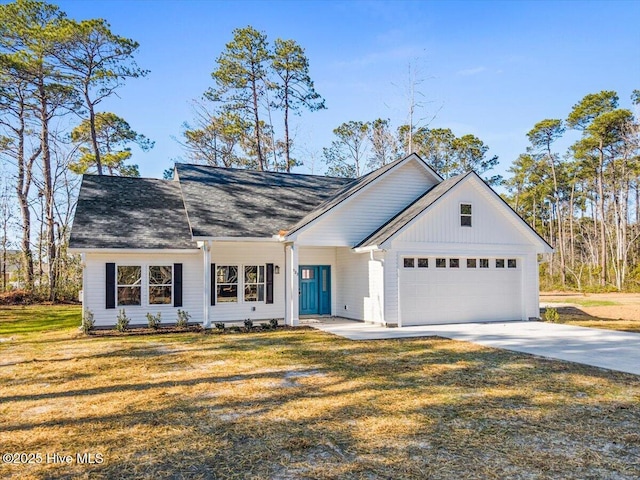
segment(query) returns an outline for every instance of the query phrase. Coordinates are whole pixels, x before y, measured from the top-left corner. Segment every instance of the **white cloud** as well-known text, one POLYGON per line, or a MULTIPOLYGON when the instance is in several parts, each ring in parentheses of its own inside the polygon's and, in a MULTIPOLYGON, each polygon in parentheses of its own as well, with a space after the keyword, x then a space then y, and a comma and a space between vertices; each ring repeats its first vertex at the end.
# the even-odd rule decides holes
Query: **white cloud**
POLYGON ((483 72, 487 70, 487 68, 483 66, 479 66, 473 68, 461 70, 457 72, 457 74, 463 76, 467 76, 476 75, 483 72))

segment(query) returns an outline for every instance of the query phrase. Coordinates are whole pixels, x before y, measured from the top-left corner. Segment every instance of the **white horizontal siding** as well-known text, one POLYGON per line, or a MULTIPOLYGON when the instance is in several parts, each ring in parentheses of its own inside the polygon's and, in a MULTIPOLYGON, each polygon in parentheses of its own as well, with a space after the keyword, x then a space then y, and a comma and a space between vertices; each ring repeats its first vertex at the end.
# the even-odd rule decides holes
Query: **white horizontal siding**
POLYGON ((277 243, 213 242, 211 250, 211 262, 217 265, 235 265, 239 267, 238 303, 218 303, 209 307, 209 313, 212 324, 217 322, 241 321, 246 319, 257 320, 282 319, 284 315, 284 290, 285 266, 284 245, 277 243), (270 262, 279 267, 280 273, 274 275, 274 304, 268 304, 264 302, 245 302, 242 283, 244 272, 243 266, 256 265, 265 265, 270 262))
POLYGON ((356 194, 327 214, 299 236, 297 242, 302 245, 353 246, 363 240, 420 196, 434 184, 431 177, 422 166, 412 160, 407 163, 388 172, 367 189, 356 194))
POLYGON ((151 313, 155 315, 160 311, 162 324, 175 323, 178 308, 187 311, 191 316, 190 322, 203 322, 202 307, 202 280, 203 276, 201 252, 197 252, 185 254, 147 254, 142 251, 138 253, 111 253, 107 254, 87 253, 85 257, 85 276, 86 284, 83 285, 85 306, 94 314, 95 326, 102 327, 114 326, 119 310, 124 308, 126 314, 131 320, 131 325, 147 325, 146 313, 151 313), (106 309, 106 263, 116 263, 116 265, 141 265, 144 279, 148 265, 172 265, 176 263, 183 263, 183 307, 176 307, 169 305, 148 305, 148 298, 147 283, 143 281, 142 291, 142 306, 125 306, 112 309, 106 309))
POLYGON ((336 253, 338 265, 336 278, 339 285, 337 303, 337 310, 336 315, 347 318, 360 320, 364 320, 364 299, 368 293, 368 255, 355 253, 349 248, 336 248, 336 253))

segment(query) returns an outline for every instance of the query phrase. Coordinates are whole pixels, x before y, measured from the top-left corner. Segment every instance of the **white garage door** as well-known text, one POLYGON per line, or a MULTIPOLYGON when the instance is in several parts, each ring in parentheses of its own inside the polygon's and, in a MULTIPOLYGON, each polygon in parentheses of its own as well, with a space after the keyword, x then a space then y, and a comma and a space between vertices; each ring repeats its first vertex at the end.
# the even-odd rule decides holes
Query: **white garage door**
POLYGON ((518 320, 522 319, 522 305, 521 258, 481 258, 410 256, 400 258, 399 275, 400 318, 403 326, 431 324, 518 320))

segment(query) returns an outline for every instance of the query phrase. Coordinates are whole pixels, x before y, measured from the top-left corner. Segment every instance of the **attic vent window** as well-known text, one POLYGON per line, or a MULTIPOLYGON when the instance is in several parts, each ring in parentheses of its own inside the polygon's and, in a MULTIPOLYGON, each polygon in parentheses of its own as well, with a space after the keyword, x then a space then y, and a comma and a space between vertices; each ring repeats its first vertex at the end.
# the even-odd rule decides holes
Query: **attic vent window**
POLYGON ((460 221, 461 226, 466 227, 472 227, 472 205, 467 203, 461 203, 460 206, 460 221))

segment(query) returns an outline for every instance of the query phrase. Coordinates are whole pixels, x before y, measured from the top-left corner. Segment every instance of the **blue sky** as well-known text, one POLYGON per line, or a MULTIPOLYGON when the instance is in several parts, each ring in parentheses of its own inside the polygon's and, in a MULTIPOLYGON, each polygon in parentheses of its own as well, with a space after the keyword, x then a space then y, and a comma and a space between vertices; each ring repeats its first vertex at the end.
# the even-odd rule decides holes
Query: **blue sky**
POLYGON ((119 92, 119 97, 103 103, 101 109, 113 111, 127 120, 135 130, 157 142, 149 153, 134 151, 133 162, 139 165, 142 176, 158 177, 184 154, 178 142, 182 123, 193 118, 190 101, 201 96, 212 83, 210 75, 234 28, 251 25, 271 38, 294 39, 306 49, 317 91, 326 99, 327 110, 296 117, 297 157, 306 163, 297 172, 324 174, 320 151, 332 141, 332 129, 345 121, 390 118, 395 127, 407 119, 405 87, 408 81, 408 64, 417 66, 424 81, 420 84, 424 106, 418 117, 428 119, 437 114, 430 126, 451 128, 456 135, 475 134, 490 147, 490 155, 498 155, 501 163, 496 172, 503 174, 527 145, 526 133, 536 122, 545 118, 563 118, 584 95, 606 89, 618 91, 623 107, 630 107, 629 97, 633 89, 640 89, 640 1, 579 2, 385 1, 340 2, 334 1, 269 1, 251 2, 199 1, 77 1, 57 1, 61 9, 74 19, 106 18, 115 33, 135 39, 141 45, 137 59, 140 66, 151 71, 147 78, 131 80, 119 92))

